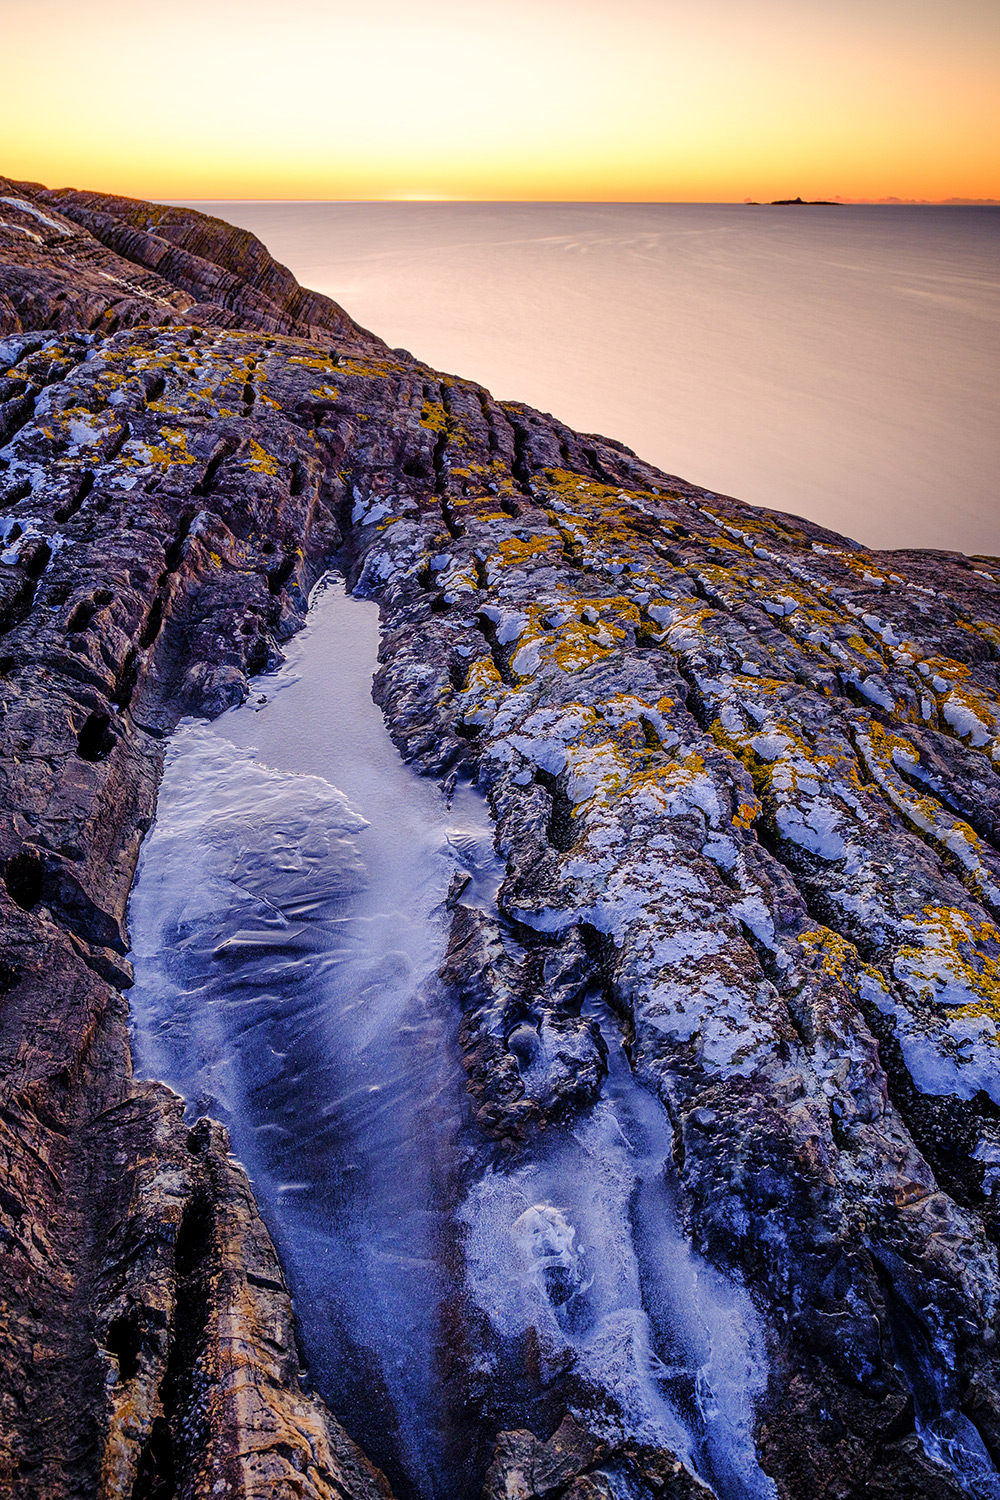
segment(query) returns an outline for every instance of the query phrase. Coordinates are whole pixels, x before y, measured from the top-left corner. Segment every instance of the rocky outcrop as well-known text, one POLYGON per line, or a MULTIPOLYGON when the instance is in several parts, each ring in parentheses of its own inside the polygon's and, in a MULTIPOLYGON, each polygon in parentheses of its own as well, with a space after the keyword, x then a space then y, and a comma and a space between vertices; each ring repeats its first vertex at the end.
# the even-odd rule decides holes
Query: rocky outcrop
MULTIPOLYGON (((0 268, 23 319, 54 323, 103 302, 97 333, 16 333, 0 343, 5 447, 0 458, 0 694, 3 698, 0 929, 3 1179, 0 1232, 4 1317, 0 1417, 0 1490, 19 1496, 386 1495, 389 1489, 303 1383, 282 1274, 245 1177, 218 1130, 188 1131, 177 1099, 160 1085, 132 1083, 123 989, 131 983, 123 916, 140 842, 153 814, 165 734, 182 711, 214 713, 246 692, 246 673, 262 667, 303 614, 305 594, 339 538, 327 477, 343 446, 335 427, 317 434, 256 395, 256 366, 269 341, 221 346, 182 316, 194 299, 142 277, 124 299, 102 247, 22 196, 3 215, 44 229, 48 242, 0 268), (106 338, 116 320, 144 326, 106 338), (173 401, 179 374, 186 413, 173 401)), ((379 347, 352 329, 351 349, 379 347)))
POLYGON ((210 216, 110 195, 44 188, 0 177, 0 334, 37 329, 98 329, 105 334, 136 324, 204 323, 237 329, 254 329, 319 339, 360 340, 368 348, 381 342, 362 330, 331 299, 300 287, 288 270, 273 260, 256 237, 210 216))
POLYGON ((572 1417, 568 1415, 545 1443, 529 1430, 518 1430, 502 1433, 496 1445, 493 1462, 486 1478, 482 1500, 529 1500, 545 1496, 565 1496, 567 1500, 614 1500, 623 1482, 672 1500, 709 1500, 711 1493, 679 1463, 660 1452, 634 1444, 612 1456, 608 1446, 582 1428, 572 1417))
MULTIPOLYGON (((742 505, 653 470, 624 449, 394 354, 293 286, 240 234, 178 210, 9 184, 2 210, 31 232, 0 273, 11 334, 0 344, 3 682, 0 959, 4 1158, 3 1452, 15 1494, 377 1494, 382 1483, 316 1400, 300 1391, 284 1287, 247 1186, 210 1124, 187 1132, 167 1091, 129 1077, 124 906, 155 798, 165 736, 182 712, 212 714, 240 698, 301 617, 308 586, 338 547, 357 589, 379 599, 384 627, 377 695, 402 754, 430 776, 475 776, 491 800, 507 872, 495 916, 465 906, 456 890, 447 970, 481 1150, 493 1162, 518 1160, 551 1124, 585 1115, 607 1071, 600 1031, 580 1013, 585 993, 601 990, 625 1038, 634 1071, 670 1116, 680 1208, 692 1243, 745 1284, 764 1317, 771 1372, 755 1435, 763 1469, 784 1498, 1000 1494, 997 1226, 1000 968, 1000 560, 939 553, 876 554, 807 522, 742 505)), ((710 1493, 673 1455, 619 1443, 588 1421, 582 1381, 564 1368, 537 1389, 538 1431, 513 1430, 481 1381, 469 1393, 489 1496, 710 1493)))

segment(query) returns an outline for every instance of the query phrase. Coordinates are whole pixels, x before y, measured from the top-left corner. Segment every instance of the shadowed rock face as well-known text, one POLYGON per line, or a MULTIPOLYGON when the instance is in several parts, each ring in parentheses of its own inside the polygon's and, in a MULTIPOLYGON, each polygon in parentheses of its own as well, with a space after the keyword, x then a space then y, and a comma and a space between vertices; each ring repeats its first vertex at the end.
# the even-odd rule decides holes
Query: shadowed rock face
MULTIPOLYGON (((131 1078, 126 1029, 125 901, 155 802, 164 738, 182 712, 212 715, 237 700, 301 619, 308 587, 338 548, 358 589, 380 600, 384 630, 377 695, 401 754, 430 776, 475 775, 491 801, 507 872, 495 918, 455 898, 446 974, 484 1157, 516 1163, 549 1124, 585 1113, 603 1089, 605 1062, 581 1003, 599 987, 622 1028, 634 1072, 669 1112, 681 1212, 696 1247, 745 1281, 765 1320, 771 1374, 756 1433, 762 1465, 783 1498, 1000 1494, 995 1191, 1000 1161, 1000 780, 1000 561, 937 553, 874 554, 821 528, 707 493, 650 468, 625 450, 388 351, 327 300, 302 291, 250 236, 192 212, 0 181, 0 518, 0 737, 0 1034, 2 1106, 0 1471, 12 1495, 377 1495, 388 1490, 316 1398, 302 1392, 283 1278, 244 1177, 216 1126, 185 1127, 169 1091, 131 1078)), ((568 1370, 538 1391, 544 1430, 507 1432, 489 1395, 469 1389, 488 1496, 708 1495, 672 1454, 611 1444, 581 1424, 580 1386, 568 1370)))
POLYGON ((366 334, 329 298, 300 287, 290 272, 273 260, 256 236, 206 215, 104 194, 50 189, 0 178, 0 334, 33 329, 96 329, 105 334, 126 326, 191 322, 320 338, 362 339, 370 346, 381 342, 366 334))

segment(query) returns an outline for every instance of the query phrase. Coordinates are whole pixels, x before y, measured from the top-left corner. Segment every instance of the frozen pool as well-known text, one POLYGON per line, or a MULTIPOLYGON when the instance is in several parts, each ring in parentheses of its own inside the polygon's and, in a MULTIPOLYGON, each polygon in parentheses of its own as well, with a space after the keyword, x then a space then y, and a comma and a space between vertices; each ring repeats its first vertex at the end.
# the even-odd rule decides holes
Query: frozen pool
POLYGON ((466 1384, 510 1425, 527 1425, 532 1413, 514 1391, 489 1393, 530 1331, 538 1357, 537 1383, 573 1370, 578 1414, 607 1433, 671 1447, 726 1500, 762 1500, 775 1492, 755 1461, 752 1403, 767 1379, 761 1336, 747 1293, 692 1254, 678 1226, 671 1176, 671 1127, 660 1105, 634 1081, 613 1018, 596 994, 586 1003, 608 1046, 609 1074, 601 1099, 591 1112, 548 1133, 514 1162, 500 1160, 469 1126, 453 1006, 436 979, 447 945, 446 893, 458 868, 471 878, 462 900, 492 906, 498 879, 487 807, 474 788, 459 786, 449 807, 437 785, 413 775, 396 754, 370 693, 378 639, 377 609, 331 581, 322 589, 281 673, 258 679, 252 700, 213 723, 185 722, 171 744, 154 827, 146 841, 129 912, 137 983, 132 994, 136 1071, 164 1079, 186 1098, 192 1115, 211 1113, 229 1125, 234 1150, 246 1164, 288 1272, 312 1378, 339 1417, 408 1498, 470 1500, 479 1491, 482 1461, 462 1448, 466 1384))

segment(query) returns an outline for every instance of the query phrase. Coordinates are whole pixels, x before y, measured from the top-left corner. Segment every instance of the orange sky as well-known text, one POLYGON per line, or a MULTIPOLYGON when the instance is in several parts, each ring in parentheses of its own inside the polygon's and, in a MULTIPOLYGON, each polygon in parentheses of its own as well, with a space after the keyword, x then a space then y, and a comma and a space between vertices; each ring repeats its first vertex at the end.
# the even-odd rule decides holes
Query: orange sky
POLYGON ((420 196, 471 198, 722 201, 785 196, 868 198, 1000 198, 1000 4, 993 0, 509 0, 189 0, 0 0, 4 78, 0 130, 0 173, 155 198, 390 198, 420 196))

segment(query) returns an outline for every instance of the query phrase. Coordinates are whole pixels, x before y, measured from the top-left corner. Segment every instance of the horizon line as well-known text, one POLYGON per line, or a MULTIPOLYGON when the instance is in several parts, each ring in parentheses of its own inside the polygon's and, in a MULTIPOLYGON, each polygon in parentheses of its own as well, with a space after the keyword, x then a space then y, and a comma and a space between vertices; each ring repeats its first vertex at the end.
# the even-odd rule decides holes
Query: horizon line
POLYGON ((563 203, 569 205, 585 204, 603 206, 655 205, 784 206, 1000 206, 1000 198, 975 198, 953 197, 941 199, 905 199, 891 196, 880 198, 854 198, 836 197, 824 200, 797 200, 697 199, 637 198, 633 199, 589 198, 477 198, 446 195, 398 195, 371 197, 311 197, 233 196, 215 195, 211 196, 174 196, 169 199, 151 198, 146 201, 166 203, 176 202, 193 203, 231 202, 284 203, 379 203, 412 204, 444 203, 453 204, 494 204, 563 203))

